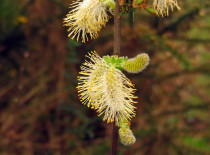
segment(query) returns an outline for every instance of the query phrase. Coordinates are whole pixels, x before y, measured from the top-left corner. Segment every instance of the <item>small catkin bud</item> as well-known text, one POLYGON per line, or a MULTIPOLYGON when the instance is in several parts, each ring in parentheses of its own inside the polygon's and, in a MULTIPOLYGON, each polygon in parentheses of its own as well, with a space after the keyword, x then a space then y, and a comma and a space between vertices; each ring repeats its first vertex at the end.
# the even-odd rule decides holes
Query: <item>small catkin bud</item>
POLYGON ((136 140, 136 139, 133 134, 129 127, 125 127, 127 128, 120 128, 119 131, 119 136, 122 144, 127 146, 130 145, 134 144, 136 140))
POLYGON ((130 73, 138 73, 145 69, 149 63, 149 59, 150 60, 148 55, 144 53, 140 54, 133 58, 129 59, 126 61, 122 63, 122 68, 126 71, 130 73))

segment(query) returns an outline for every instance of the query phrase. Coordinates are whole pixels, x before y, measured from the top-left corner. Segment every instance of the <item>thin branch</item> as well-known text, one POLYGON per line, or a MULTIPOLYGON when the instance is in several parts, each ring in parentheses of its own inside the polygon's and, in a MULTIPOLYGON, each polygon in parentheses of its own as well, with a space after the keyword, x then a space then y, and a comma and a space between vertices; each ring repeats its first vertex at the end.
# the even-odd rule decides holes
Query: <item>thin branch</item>
POLYGON ((119 14, 120 12, 119 0, 116 0, 116 2, 114 14, 114 50, 113 55, 120 55, 120 47, 121 31, 121 18, 119 14))
MULTIPOLYGON (((116 0, 115 3, 116 3, 115 7, 114 16, 114 48, 113 55, 117 55, 120 56, 120 47, 121 31, 121 19, 119 13, 120 13, 120 9, 119 0, 116 0)), ((115 121, 113 122, 112 135, 112 142, 111 155, 116 155, 117 153, 117 149, 118 133, 118 127, 116 125, 115 121)))
POLYGON ((112 133, 112 142, 111 155, 117 155, 117 148, 118 134, 118 128, 115 123, 115 121, 113 122, 112 133))

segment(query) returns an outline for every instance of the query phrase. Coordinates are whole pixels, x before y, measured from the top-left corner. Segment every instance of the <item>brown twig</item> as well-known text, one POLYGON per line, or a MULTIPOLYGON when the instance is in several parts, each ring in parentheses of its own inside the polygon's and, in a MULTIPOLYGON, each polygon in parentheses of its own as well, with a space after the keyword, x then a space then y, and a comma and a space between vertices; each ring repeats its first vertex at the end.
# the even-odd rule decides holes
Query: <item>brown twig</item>
POLYGON ((113 55, 120 55, 120 47, 121 31, 121 19, 119 14, 120 12, 119 0, 116 0, 116 2, 114 14, 114 50, 113 55))
MULTIPOLYGON (((113 55, 117 55, 120 56, 120 47, 121 31, 121 19, 119 13, 120 13, 120 9, 119 0, 116 0, 115 3, 116 3, 115 7, 114 16, 114 50, 113 55)), ((113 124, 112 133, 112 142, 111 155, 116 155, 117 153, 117 149, 118 133, 118 126, 117 128, 116 123, 114 120, 113 124)))
POLYGON ((113 122, 112 133, 112 142, 111 155, 117 155, 117 148, 118 134, 118 128, 115 123, 115 121, 113 122))

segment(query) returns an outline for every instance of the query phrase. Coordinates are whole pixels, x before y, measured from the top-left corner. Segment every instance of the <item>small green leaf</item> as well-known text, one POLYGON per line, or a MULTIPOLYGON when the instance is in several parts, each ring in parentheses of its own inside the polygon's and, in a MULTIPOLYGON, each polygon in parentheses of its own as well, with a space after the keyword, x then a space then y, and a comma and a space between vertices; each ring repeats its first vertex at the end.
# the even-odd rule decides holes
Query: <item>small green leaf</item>
POLYGON ((114 64, 115 64, 116 61, 114 56, 112 56, 111 59, 111 63, 114 64))
POLYGON ((155 10, 152 8, 148 8, 150 7, 146 8, 146 11, 152 14, 155 14, 155 10))
POLYGON ((108 63, 112 62, 111 61, 109 56, 103 56, 103 59, 108 63))
POLYGON ((123 57, 121 57, 117 59, 116 62, 117 63, 123 63, 121 62, 126 61, 124 59, 126 58, 123 57))
POLYGON ((123 70, 122 66, 117 66, 115 67, 121 71, 123 71, 123 70))
POLYGON ((124 128, 128 128, 129 126, 130 125, 126 122, 119 122, 119 127, 124 128))
POLYGON ((116 63, 115 68, 116 68, 122 71, 123 69, 122 65, 120 64, 122 63, 116 63))
POLYGON ((141 4, 144 0, 137 0, 136 3, 137 4, 141 4))
POLYGON ((128 123, 122 123, 121 126, 123 128, 128 128, 129 127, 128 123))

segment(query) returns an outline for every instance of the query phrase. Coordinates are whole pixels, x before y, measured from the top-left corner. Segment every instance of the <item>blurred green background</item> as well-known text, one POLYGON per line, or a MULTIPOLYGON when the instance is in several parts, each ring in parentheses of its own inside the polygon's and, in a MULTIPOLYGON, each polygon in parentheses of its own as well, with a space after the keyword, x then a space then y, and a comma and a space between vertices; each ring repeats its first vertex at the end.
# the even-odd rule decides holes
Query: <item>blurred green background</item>
MULTIPOLYGON (((100 33, 100 37, 85 44, 67 38, 67 28, 63 26, 63 19, 69 10, 70 1, 56 0, 0 0, 0 130, 0 155, 106 155, 110 152, 112 125, 102 122, 102 118, 97 116, 96 112, 87 108, 79 102, 76 89, 79 67, 84 60, 84 55, 95 49, 100 56, 112 54, 113 44, 113 17, 100 33)), ((210 2, 206 0, 179 0, 181 11, 175 11, 165 18, 157 18, 140 9, 136 9, 134 24, 130 23, 129 15, 122 15, 122 56, 133 57, 142 52, 149 53, 151 60, 149 67, 143 72, 136 75, 126 74, 136 86, 138 90, 136 94, 139 98, 137 106, 137 117, 133 118, 131 127, 137 139, 134 145, 127 147, 118 144, 118 155, 210 155, 210 115, 209 110, 210 96, 210 2)))

